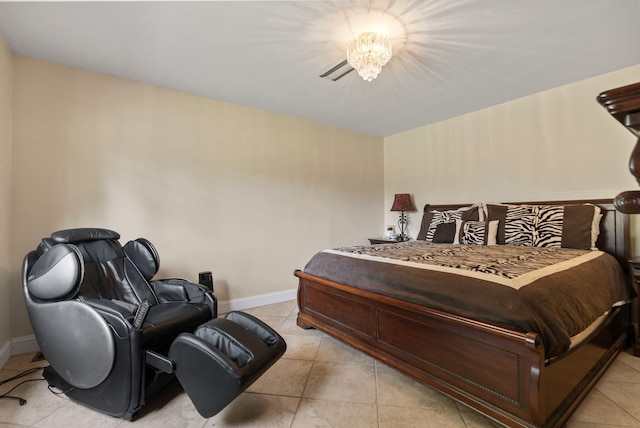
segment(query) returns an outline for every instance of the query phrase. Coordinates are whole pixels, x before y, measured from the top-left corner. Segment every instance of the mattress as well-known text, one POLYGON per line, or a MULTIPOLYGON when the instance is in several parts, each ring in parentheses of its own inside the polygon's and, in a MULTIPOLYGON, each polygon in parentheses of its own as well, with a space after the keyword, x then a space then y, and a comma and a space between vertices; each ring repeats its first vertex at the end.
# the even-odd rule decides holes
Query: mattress
POLYGON ((480 245, 434 244, 423 241, 410 241, 405 243, 334 248, 322 251, 313 256, 304 269, 307 273, 343 284, 515 331, 538 333, 544 345, 547 359, 559 355, 570 349, 572 337, 580 334, 613 306, 631 300, 633 292, 618 262, 611 255, 600 251, 503 245, 480 245))

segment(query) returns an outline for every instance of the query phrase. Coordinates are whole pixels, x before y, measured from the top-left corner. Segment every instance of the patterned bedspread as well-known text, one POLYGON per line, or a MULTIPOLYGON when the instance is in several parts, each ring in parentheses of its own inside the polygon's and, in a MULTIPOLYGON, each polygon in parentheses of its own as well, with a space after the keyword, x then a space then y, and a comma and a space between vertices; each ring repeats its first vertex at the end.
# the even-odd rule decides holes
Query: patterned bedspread
POLYGON ((426 269, 448 271, 457 274, 481 278, 515 288, 520 288, 535 278, 574 266, 600 256, 602 253, 596 251, 556 248, 501 245, 495 246, 473 245, 433 244, 423 241, 412 241, 403 243, 368 246, 357 246, 332 249, 324 252, 366 259, 377 258, 388 258, 384 262, 426 269))
POLYGON ((571 336, 578 334, 617 303, 630 300, 633 293, 620 266, 612 256, 599 251, 500 245, 496 246, 433 244, 422 241, 411 241, 405 243, 337 248, 320 252, 313 257, 304 269, 307 273, 348 285, 517 331, 539 333, 544 344, 547 358, 558 355, 569 348, 571 336))

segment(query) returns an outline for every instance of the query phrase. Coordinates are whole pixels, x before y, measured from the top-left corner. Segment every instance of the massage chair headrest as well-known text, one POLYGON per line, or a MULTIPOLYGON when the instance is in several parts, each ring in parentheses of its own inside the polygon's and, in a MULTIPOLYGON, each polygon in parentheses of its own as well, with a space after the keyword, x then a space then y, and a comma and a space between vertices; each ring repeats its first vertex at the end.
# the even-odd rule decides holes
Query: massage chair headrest
POLYGON ((74 229, 68 229, 55 232, 51 234, 51 239, 56 243, 75 243, 100 240, 117 240, 120 238, 120 234, 114 231, 108 229, 94 228, 78 228, 74 229))
MULTIPOLYGON (((61 244, 77 244, 88 243, 94 241, 109 240, 116 241, 120 238, 120 234, 112 230, 90 227, 71 229, 60 230, 51 234, 51 238, 44 238, 40 244, 38 251, 39 254, 49 253, 53 249, 61 246, 61 244)), ((139 238, 134 241, 130 241, 122 248, 127 256, 137 267, 144 278, 148 281, 157 273, 160 268, 160 257, 152 243, 143 238, 139 238)), ((80 263, 84 269, 84 261, 80 252, 75 246, 73 246, 80 257, 80 263)), ((108 252, 100 254, 112 254, 108 252)))
POLYGON ((160 265, 160 260, 157 251, 151 242, 143 238, 139 238, 128 242, 124 245, 123 249, 128 258, 135 264, 142 275, 148 281, 158 272, 160 265))
POLYGON ((84 276, 84 267, 83 258, 79 250, 74 245, 66 244, 59 244, 51 247, 36 260, 30 270, 26 279, 26 284, 29 291, 33 296, 45 300, 65 300, 74 297, 78 292, 84 276))

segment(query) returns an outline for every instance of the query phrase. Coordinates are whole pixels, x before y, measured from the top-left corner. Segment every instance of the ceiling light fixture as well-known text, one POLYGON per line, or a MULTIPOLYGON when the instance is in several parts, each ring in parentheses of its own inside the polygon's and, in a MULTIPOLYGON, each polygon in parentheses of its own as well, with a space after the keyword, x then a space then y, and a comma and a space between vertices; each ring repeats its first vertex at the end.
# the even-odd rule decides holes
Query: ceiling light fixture
POLYGON ((392 47, 389 38, 384 34, 372 32, 365 32, 350 41, 347 46, 347 59, 349 64, 358 71, 358 73, 365 81, 371 81, 376 78, 381 71, 382 66, 389 62, 392 56, 392 47))

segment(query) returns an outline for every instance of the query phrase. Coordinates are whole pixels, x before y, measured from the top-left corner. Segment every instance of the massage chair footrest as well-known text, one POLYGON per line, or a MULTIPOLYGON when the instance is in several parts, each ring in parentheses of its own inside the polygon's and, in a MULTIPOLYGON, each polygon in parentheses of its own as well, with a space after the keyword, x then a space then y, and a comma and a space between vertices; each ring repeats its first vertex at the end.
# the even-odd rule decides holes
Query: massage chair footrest
POLYGON ((286 347, 284 339, 270 327, 251 315, 241 312, 233 311, 224 318, 217 318, 199 326, 193 334, 183 332, 172 343, 169 353, 169 359, 174 362, 176 376, 201 416, 208 418, 218 413, 254 382, 284 354, 286 347))

